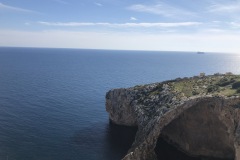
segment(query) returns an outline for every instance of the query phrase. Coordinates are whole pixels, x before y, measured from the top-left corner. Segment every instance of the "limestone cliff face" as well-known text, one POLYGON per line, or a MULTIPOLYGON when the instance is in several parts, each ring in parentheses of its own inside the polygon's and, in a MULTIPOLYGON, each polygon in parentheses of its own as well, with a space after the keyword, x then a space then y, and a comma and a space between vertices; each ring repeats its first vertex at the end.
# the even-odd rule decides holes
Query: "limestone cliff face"
POLYGON ((133 101, 134 97, 134 92, 131 92, 131 90, 123 89, 119 89, 115 90, 112 90, 107 93, 106 98, 106 109, 108 113, 109 111, 109 116, 112 122, 119 125, 131 126, 135 126, 137 125, 135 112, 134 112, 132 107, 131 106, 131 102, 133 101))
POLYGON ((221 158, 235 158, 235 160, 240 160, 240 101, 238 87, 234 88, 240 79, 240 76, 228 75, 219 75, 217 76, 199 77, 179 79, 141 86, 137 86, 126 89, 117 89, 109 91, 106 96, 106 109, 109 113, 110 120, 114 123, 121 125, 132 126, 138 126, 138 131, 136 135, 135 140, 127 155, 122 159, 127 160, 152 160, 157 158, 154 150, 158 139, 160 136, 183 151, 190 155, 197 156, 203 156, 221 158))

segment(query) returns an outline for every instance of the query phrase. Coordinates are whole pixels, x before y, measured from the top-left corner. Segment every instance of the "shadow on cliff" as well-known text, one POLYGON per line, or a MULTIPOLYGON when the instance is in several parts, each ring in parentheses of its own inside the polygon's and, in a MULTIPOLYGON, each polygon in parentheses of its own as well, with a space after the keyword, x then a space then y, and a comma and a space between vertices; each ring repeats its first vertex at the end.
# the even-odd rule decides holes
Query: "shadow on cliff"
POLYGON ((198 157, 191 157, 180 151, 175 147, 169 144, 160 136, 158 139, 157 144, 155 149, 155 153, 156 153, 159 160, 232 160, 230 159, 222 159, 216 158, 198 157))
POLYGON ((117 125, 110 122, 109 121, 108 132, 106 136, 107 141, 110 148, 114 151, 119 154, 122 159, 125 155, 126 155, 128 151, 131 147, 131 146, 134 141, 137 130, 137 127, 129 127, 117 125))
POLYGON ((229 126, 235 126, 231 123, 234 121, 226 117, 231 117, 231 112, 223 111, 224 107, 222 106, 223 102, 219 99, 212 99, 203 99, 203 100, 193 105, 189 108, 185 110, 175 119, 174 119, 161 130, 161 134, 156 145, 155 152, 160 160, 233 160, 235 155, 234 146, 234 140, 230 134, 234 135, 234 128, 229 128, 229 126), (177 149, 183 150, 182 151, 192 155, 198 156, 198 158, 189 157, 177 149), (199 155, 211 157, 220 157, 223 159, 215 158, 207 158, 199 157, 199 155))
POLYGON ((176 148, 173 146, 169 144, 161 137, 159 137, 155 150, 155 154, 156 153, 159 160, 201 160, 201 158, 187 156, 187 155, 180 151, 176 148))
POLYGON ((100 160, 104 159, 105 160, 110 160, 114 159, 119 160, 125 156, 130 148, 134 140, 137 130, 137 128, 128 127, 116 125, 111 123, 106 123, 104 127, 104 125, 100 123, 95 124, 92 126, 87 127, 82 130, 77 131, 70 139, 71 143, 73 143, 78 149, 79 154, 83 157, 84 156, 88 159, 100 160), (94 155, 96 152, 101 154, 96 157, 94 155))

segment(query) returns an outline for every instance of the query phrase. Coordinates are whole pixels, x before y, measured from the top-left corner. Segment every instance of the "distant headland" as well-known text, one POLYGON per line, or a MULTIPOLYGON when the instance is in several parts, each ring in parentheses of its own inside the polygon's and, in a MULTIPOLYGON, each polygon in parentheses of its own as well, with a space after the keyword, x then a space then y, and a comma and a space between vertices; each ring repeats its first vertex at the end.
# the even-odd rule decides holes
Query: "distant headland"
POLYGON ((112 122, 119 125, 130 126, 137 126, 138 130, 134 142, 123 160, 152 160, 157 159, 157 150, 156 145, 159 138, 160 137, 187 154, 192 156, 203 157, 223 158, 240 160, 240 75, 234 75, 230 72, 225 74, 215 73, 217 74, 207 76, 202 72, 199 76, 179 78, 158 83, 137 86, 129 88, 113 89, 106 93, 106 109, 112 122))
POLYGON ((198 51, 197 54, 205 54, 205 52, 202 52, 198 51))

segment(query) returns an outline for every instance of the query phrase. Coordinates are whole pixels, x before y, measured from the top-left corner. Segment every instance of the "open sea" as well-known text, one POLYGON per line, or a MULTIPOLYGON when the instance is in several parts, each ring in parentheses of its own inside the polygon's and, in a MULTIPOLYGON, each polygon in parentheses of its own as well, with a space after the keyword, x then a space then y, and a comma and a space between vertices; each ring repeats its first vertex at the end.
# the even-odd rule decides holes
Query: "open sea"
POLYGON ((231 72, 236 74, 240 74, 240 55, 211 53, 199 54, 195 52, 171 52, 131 51, 93 50, 69 49, 49 49, 27 48, 14 48, 0 47, 0 160, 120 160, 127 152, 133 140, 135 130, 125 127, 114 126, 109 124, 108 114, 105 110, 105 93, 109 90, 115 88, 129 87, 134 85, 150 83, 181 77, 185 77, 197 75, 201 72, 208 74, 231 72))

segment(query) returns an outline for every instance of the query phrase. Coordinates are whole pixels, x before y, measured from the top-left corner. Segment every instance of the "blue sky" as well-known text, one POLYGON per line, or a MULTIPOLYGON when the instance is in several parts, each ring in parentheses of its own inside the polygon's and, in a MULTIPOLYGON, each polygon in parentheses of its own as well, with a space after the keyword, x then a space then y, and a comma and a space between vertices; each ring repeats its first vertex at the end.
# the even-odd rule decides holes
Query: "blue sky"
POLYGON ((142 50, 160 50, 183 51, 230 52, 240 53, 240 0, 147 0, 149 1, 138 0, 43 0, 39 1, 33 0, 0 0, 0 46, 40 47, 67 48, 113 49, 142 50))

